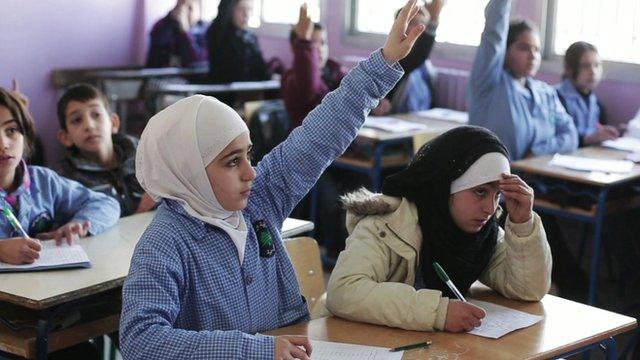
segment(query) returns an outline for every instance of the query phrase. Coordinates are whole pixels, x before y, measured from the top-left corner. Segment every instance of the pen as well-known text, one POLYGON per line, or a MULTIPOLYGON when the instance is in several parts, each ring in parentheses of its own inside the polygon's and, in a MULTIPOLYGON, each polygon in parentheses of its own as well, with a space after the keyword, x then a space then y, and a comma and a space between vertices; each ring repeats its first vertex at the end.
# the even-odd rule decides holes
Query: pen
POLYGON ((25 238, 29 238, 28 234, 24 230, 19 222, 15 217, 13 213, 9 208, 5 206, 2 211, 4 215, 15 230, 19 231, 25 238))
POLYGON ((409 350, 417 348, 426 347, 430 346, 433 343, 429 340, 425 340, 427 341, 423 342, 412 344, 402 346, 390 349, 391 352, 395 352, 400 351, 409 350))
POLYGON ((463 295, 462 295, 450 279, 449 277, 444 270, 437 262, 433 262, 433 266, 439 278, 447 285, 460 301, 467 302, 463 295))

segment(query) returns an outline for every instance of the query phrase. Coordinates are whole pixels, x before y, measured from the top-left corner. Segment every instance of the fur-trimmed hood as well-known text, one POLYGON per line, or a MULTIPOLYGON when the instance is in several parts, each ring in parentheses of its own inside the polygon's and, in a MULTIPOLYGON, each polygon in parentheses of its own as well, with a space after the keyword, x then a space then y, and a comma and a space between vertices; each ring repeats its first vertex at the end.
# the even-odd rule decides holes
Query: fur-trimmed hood
POLYGON ((347 212, 346 219, 346 227, 348 232, 351 233, 358 222, 363 218, 367 216, 378 215, 383 215, 391 213, 398 209, 402 201, 402 198, 395 197, 384 195, 380 193, 372 193, 364 187, 359 190, 346 194, 340 198, 344 208, 347 212))

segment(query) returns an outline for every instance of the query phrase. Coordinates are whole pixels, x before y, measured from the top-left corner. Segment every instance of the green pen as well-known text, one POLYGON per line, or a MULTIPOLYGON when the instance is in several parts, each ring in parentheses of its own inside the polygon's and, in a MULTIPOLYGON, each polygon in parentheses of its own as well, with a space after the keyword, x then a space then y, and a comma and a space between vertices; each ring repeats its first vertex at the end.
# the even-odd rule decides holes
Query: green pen
POLYGON ((433 266, 439 278, 447 285, 460 301, 467 302, 463 295, 460 292, 450 279, 449 277, 444 270, 437 262, 433 262, 433 266))
POLYGON ((2 211, 4 215, 8 220, 15 230, 18 230, 25 238, 29 238, 28 234, 24 230, 19 222, 16 218, 13 213, 9 208, 5 206, 2 211))
POLYGON ((433 343, 429 340, 425 340, 427 341, 423 342, 412 344, 402 346, 390 349, 391 352, 394 352, 408 350, 430 346, 433 343))

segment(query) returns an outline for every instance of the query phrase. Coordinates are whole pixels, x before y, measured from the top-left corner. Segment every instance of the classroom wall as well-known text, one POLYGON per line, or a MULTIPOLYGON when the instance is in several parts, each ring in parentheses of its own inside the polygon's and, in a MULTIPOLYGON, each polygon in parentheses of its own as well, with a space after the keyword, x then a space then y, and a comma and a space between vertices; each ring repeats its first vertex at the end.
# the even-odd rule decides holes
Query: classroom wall
MULTIPOLYGON (((640 106, 640 83, 629 82, 614 80, 607 80, 607 70, 605 64, 605 79, 597 90, 597 94, 606 106, 610 120, 615 123, 627 121, 635 114, 640 106)), ((325 9, 331 9, 331 16, 325 16, 324 24, 328 31, 328 35, 331 57, 347 62, 368 56, 376 48, 351 45, 344 41, 343 34, 346 0, 326 0, 325 9)), ((532 0, 528 1, 514 0, 512 8, 512 17, 529 19, 540 26, 542 20, 543 7, 547 1, 543 0, 532 0)), ((280 56, 288 65, 292 60, 287 39, 261 35, 260 40, 266 56, 280 56)), ((473 59, 449 59, 435 55, 431 58, 435 65, 469 70, 473 59)), ((538 78, 553 84, 559 82, 560 76, 559 72, 547 71, 540 71, 538 78)))
POLYGON ((16 77, 20 82, 22 89, 30 99, 30 107, 36 121, 38 131, 45 145, 47 162, 50 164, 57 159, 61 149, 55 137, 58 127, 55 111, 57 96, 52 84, 52 70, 64 68, 132 65, 137 63, 138 50, 142 45, 144 30, 143 23, 139 20, 144 19, 144 0, 81 1, 73 0, 2 0, 0 20, 0 86, 10 87, 12 78, 16 77))

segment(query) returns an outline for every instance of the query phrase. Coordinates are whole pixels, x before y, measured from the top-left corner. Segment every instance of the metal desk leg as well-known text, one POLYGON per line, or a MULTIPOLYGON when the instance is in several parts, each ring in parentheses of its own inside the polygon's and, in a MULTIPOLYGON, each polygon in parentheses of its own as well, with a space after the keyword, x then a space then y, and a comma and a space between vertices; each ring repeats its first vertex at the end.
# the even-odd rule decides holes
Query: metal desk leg
POLYGON ((592 306, 595 302, 597 292, 598 280, 598 273, 600 257, 600 248, 602 241, 606 209, 606 200, 609 189, 605 188, 599 193, 598 205, 595 222, 594 230, 593 251, 591 261, 589 280, 589 289, 587 303, 592 306))
POLYGON ((606 360, 616 360, 617 358, 617 348, 615 338, 611 337, 601 342, 601 344, 600 345, 604 352, 605 352, 605 356, 606 360))
POLYGON ((49 323, 47 319, 39 319, 38 321, 36 341, 36 360, 43 360, 47 359, 49 323))
POLYGON ((374 155, 373 168, 370 173, 372 192, 380 192, 381 188, 381 176, 382 178, 381 169, 382 157, 384 149, 386 146, 384 142, 377 145, 374 155))

